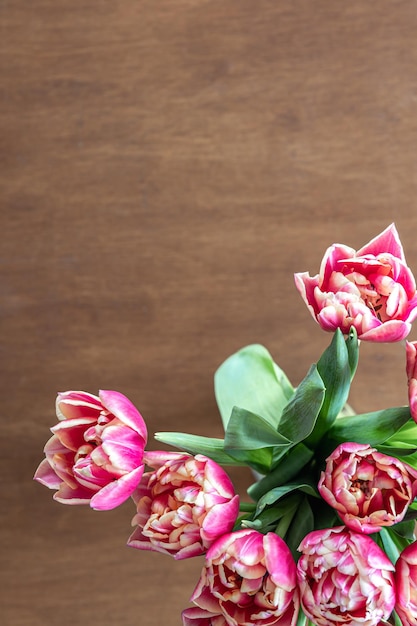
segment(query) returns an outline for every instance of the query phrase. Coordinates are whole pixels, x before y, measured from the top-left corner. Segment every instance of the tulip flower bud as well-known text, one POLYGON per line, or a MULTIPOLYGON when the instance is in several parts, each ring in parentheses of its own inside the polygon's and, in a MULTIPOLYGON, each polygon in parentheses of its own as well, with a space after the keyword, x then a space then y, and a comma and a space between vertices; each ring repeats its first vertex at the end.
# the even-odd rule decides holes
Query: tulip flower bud
POLYGON ((348 334, 351 327, 355 327, 359 339, 377 342, 387 342, 400 341, 408 335, 411 329, 411 323, 417 316, 417 299, 415 279, 407 265, 397 230, 393 224, 357 251, 345 245, 335 244, 327 250, 322 261, 319 274, 311 278, 307 272, 295 274, 295 284, 312 315, 324 330, 333 332, 339 327, 344 334, 348 334))
POLYGON ((129 546, 140 549, 156 551, 172 555, 176 559, 182 559, 202 554, 221 535, 230 531, 233 527, 239 511, 239 496, 235 494, 232 482, 225 471, 217 463, 202 455, 192 456, 188 454, 163 451, 149 451, 145 453, 145 462, 153 470, 144 474, 140 484, 133 496, 137 506, 137 513, 131 523, 137 527, 127 542, 129 546))
POLYGON ((377 626, 380 622, 388 619, 394 607, 396 597, 393 572, 394 567, 386 555, 370 537, 351 531, 343 526, 311 532, 305 537, 298 548, 301 553, 297 566, 297 575, 303 611, 317 626, 338 626, 342 624, 360 626, 377 626))
MULTIPOLYGON (((207 552, 205 565, 191 599, 203 612, 199 615, 210 621, 198 621, 197 617, 198 613, 190 613, 196 625, 235 626, 292 626, 296 625, 299 609, 299 598, 296 583, 296 567, 289 548, 279 536, 271 532, 264 535, 254 530, 241 530, 221 536, 207 552), (219 617, 224 616, 224 622, 219 617)), ((185 614, 184 624, 191 625, 189 609, 185 614)))
POLYGON ((114 508, 129 498, 137 486, 144 472, 143 455, 147 439, 147 430, 143 418, 131 402, 121 393, 114 391, 100 391, 98 397, 82 391, 67 391, 57 395, 56 410, 59 423, 51 429, 54 434, 47 443, 44 450, 46 457, 36 471, 34 478, 49 488, 58 490, 54 495, 54 499, 65 504, 89 504, 93 509, 106 510, 114 508))
POLYGON ((318 484, 318 490, 325 501, 336 510, 344 523, 351 529, 368 534, 379 531, 383 527, 390 526, 401 521, 404 517, 408 507, 415 497, 417 488, 417 472, 410 466, 393 457, 380 453, 369 445, 352 442, 347 442, 339 445, 327 459, 326 466, 318 484))

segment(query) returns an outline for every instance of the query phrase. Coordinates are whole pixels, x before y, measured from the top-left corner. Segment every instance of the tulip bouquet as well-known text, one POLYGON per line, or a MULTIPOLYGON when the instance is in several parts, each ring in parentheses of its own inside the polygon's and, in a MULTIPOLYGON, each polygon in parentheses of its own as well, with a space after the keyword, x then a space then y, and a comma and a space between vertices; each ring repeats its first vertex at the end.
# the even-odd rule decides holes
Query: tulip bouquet
POLYGON ((181 613, 184 626, 240 626, 417 625, 417 542, 415 534, 417 510, 417 342, 405 342, 404 362, 408 383, 409 405, 357 415, 348 406, 349 389, 358 364, 360 342, 396 342, 405 340, 417 315, 416 282, 407 264, 395 225, 391 225, 359 250, 335 243, 326 252, 318 275, 295 274, 295 283, 312 316, 323 330, 333 332, 331 343, 295 389, 266 349, 259 345, 249 345, 228 358, 215 373, 215 395, 224 427, 224 439, 174 432, 156 433, 155 438, 179 451, 147 450, 147 429, 141 414, 125 396, 115 391, 100 391, 98 396, 76 390, 59 393, 56 401, 57 422, 45 447, 45 458, 36 470, 35 479, 55 491, 54 499, 64 504, 87 504, 98 510, 112 509, 131 497, 135 506, 129 547, 165 553, 178 560, 204 554, 204 566, 191 598, 192 605, 181 613), (240 501, 225 467, 249 466, 255 479, 247 491, 251 501, 240 501))

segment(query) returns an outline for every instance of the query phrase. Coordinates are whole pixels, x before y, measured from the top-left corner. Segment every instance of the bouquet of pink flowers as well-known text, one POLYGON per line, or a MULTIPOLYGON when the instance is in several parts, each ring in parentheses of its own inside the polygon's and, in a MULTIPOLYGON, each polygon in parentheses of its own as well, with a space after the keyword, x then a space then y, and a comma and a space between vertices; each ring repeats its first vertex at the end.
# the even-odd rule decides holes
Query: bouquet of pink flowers
POLYGON ((408 381, 409 405, 356 415, 347 404, 350 386, 358 364, 360 341, 393 342, 405 340, 417 315, 416 282, 409 268, 394 224, 357 251, 338 243, 327 249, 318 274, 297 273, 294 281, 311 314, 322 329, 333 333, 333 340, 296 389, 263 346, 249 345, 228 358, 215 373, 215 393, 225 432, 223 439, 176 432, 156 433, 155 439, 180 451, 147 451, 147 427, 140 413, 125 396, 115 391, 100 391, 98 396, 80 391, 59 392, 56 404, 58 423, 45 447, 45 458, 36 470, 35 479, 55 491, 54 499, 64 504, 87 504, 98 510, 112 509, 131 497, 136 508, 128 545, 138 549, 158 551, 180 560, 202 554, 206 560, 191 598, 193 606, 182 611, 182 622, 187 626, 355 625, 372 626, 387 624, 417 625, 417 542, 415 533, 417 510, 417 342, 405 342, 405 369, 408 381), (250 466, 255 480, 248 490, 251 502, 241 502, 224 467, 250 466))

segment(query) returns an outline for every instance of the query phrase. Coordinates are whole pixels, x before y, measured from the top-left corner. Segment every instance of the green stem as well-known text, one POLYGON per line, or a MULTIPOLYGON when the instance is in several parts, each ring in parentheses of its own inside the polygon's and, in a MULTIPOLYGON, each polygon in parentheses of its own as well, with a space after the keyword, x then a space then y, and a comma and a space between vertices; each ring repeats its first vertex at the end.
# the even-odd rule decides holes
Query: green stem
POLYGON ((256 504, 254 503, 241 502, 239 508, 240 512, 254 512, 256 509, 256 504))
POLYGON ((298 508, 299 500, 297 499, 296 503, 280 520, 274 532, 280 536, 280 537, 284 539, 290 525, 298 508))

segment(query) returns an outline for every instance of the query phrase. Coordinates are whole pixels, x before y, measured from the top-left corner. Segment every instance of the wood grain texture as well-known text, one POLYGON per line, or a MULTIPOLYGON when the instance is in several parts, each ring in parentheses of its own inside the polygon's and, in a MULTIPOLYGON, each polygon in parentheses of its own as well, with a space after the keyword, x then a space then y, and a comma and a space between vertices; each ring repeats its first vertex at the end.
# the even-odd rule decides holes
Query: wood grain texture
MULTIPOLYGON (((394 220, 400 232, 410 266, 417 272, 417 14, 415 2, 405 0, 338 3, 319 1, 227 0, 82 0, 1 0, 0 5, 1 322, 2 473, 0 602, 2 624, 17 626, 64 626, 85 623, 91 626, 177 624, 200 572, 201 560, 176 563, 164 556, 141 553, 125 546, 133 513, 131 503, 107 514, 51 502, 51 493, 31 480, 53 421, 56 390, 109 388, 121 390, 140 408, 152 433, 159 430, 180 430, 220 436, 220 422, 213 397, 212 376, 217 366, 235 350, 254 341, 265 344, 296 385, 330 339, 311 320, 292 284, 294 271, 317 271, 325 247, 338 240, 358 248, 394 220)), ((365 411, 406 402, 403 346, 364 346, 351 402, 365 411)), ((236 473, 237 482, 243 491, 249 477, 236 473)))

